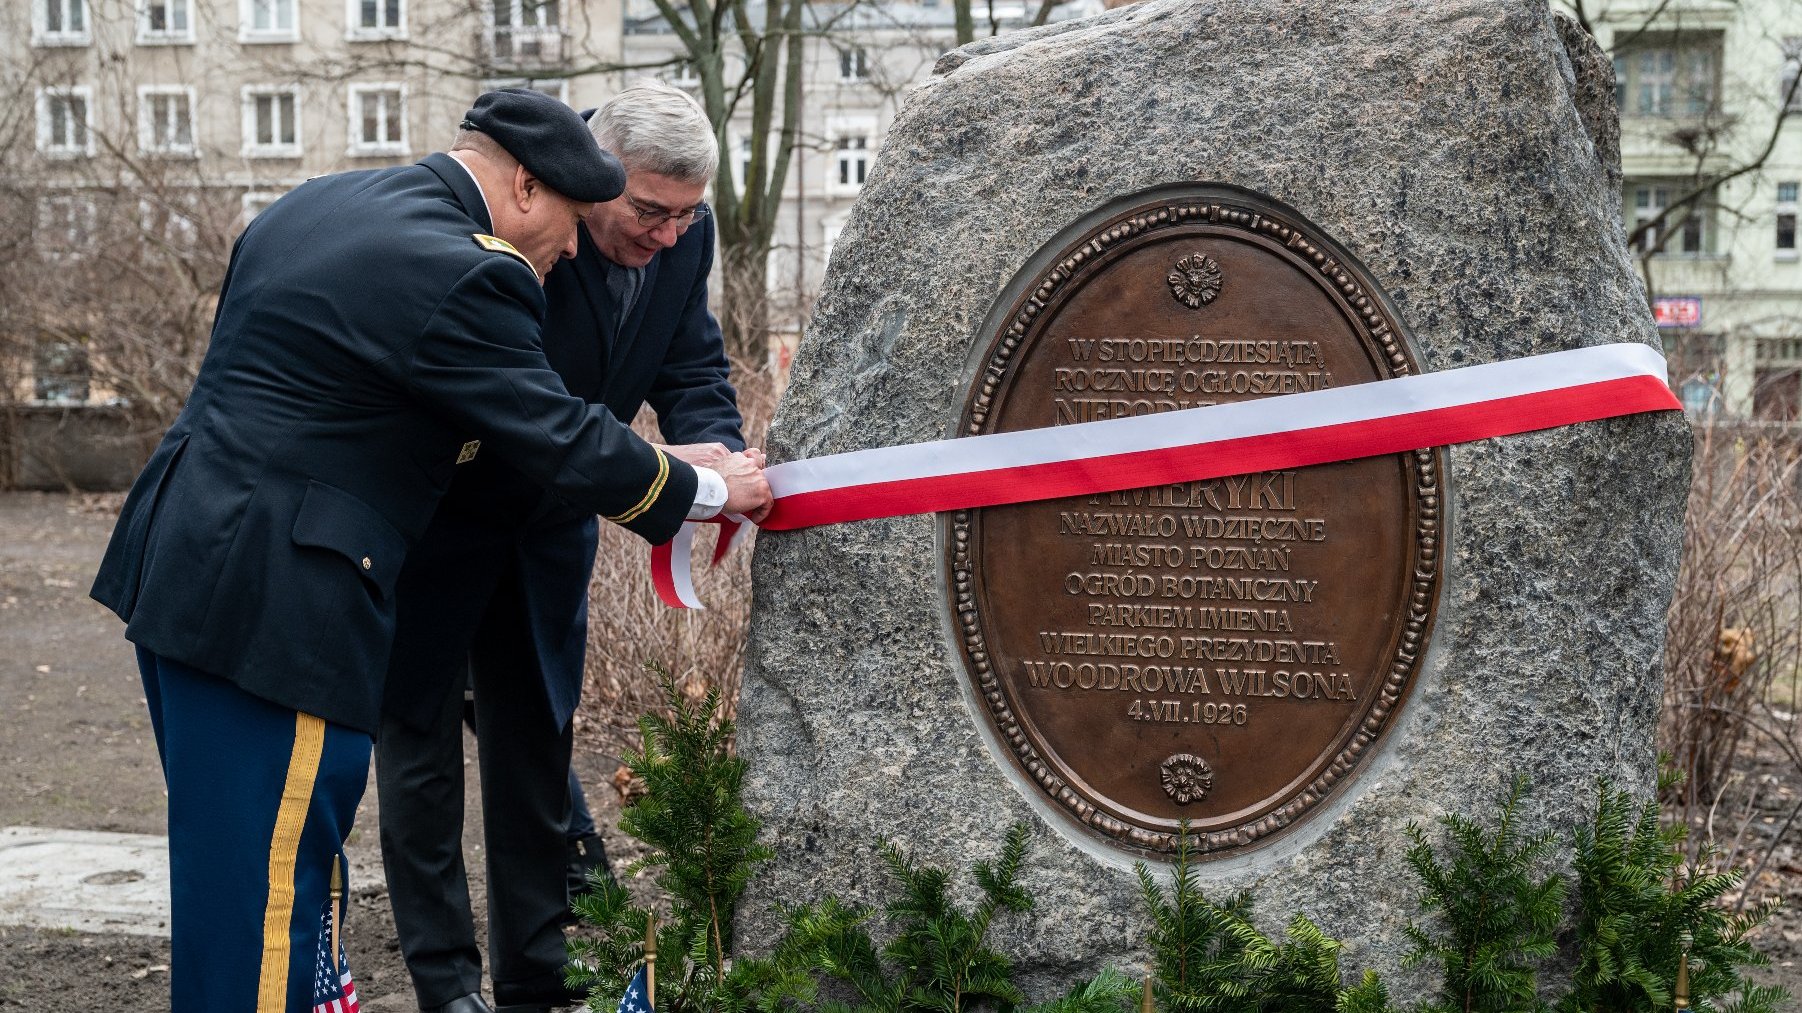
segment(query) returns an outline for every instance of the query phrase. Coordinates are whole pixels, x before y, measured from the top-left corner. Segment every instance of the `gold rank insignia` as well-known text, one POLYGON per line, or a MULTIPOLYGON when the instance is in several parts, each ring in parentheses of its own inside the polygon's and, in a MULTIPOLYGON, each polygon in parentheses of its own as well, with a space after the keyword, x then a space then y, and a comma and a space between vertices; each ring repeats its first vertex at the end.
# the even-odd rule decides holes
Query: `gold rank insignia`
POLYGON ((498 237, 486 234, 476 233, 471 236, 479 246, 488 251, 508 254, 518 259, 536 273, 536 269, 529 259, 509 242, 498 237))
POLYGON ((480 446, 480 440, 471 440, 463 445, 456 460, 455 464, 460 465, 472 460, 476 457, 478 451, 480 446))

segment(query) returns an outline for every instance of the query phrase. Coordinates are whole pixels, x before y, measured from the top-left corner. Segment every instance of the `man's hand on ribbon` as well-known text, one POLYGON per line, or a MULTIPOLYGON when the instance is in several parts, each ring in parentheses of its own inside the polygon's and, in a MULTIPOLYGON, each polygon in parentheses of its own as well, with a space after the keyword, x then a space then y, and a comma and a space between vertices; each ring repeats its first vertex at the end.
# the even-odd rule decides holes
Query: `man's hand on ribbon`
POLYGON ((666 454, 692 466, 718 469, 718 464, 732 453, 724 444, 715 442, 681 445, 655 445, 666 454))
POLYGON ((754 523, 762 521, 769 513, 773 504, 772 493, 763 472, 764 454, 753 447, 741 453, 732 453, 716 463, 709 466, 719 473, 727 484, 728 496, 722 513, 743 515, 754 523))

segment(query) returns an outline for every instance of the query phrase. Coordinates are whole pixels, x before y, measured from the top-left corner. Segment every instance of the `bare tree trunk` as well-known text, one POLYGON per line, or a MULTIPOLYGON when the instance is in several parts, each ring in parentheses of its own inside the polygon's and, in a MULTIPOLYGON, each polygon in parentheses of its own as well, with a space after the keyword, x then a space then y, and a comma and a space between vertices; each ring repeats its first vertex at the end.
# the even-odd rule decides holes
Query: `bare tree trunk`
POLYGON ((727 351, 735 359, 751 363, 763 363, 768 355, 770 328, 770 305, 767 274, 767 244, 729 245, 722 240, 719 261, 721 324, 727 351))

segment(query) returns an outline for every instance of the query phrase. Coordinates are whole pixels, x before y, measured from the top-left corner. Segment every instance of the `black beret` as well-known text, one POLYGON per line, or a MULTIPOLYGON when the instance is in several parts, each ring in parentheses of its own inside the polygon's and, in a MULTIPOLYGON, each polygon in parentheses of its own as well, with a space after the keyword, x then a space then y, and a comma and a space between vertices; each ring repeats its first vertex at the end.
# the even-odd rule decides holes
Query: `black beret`
POLYGON ((603 202, 615 199, 624 190, 625 172, 619 160, 599 147, 580 115, 564 103, 541 92, 524 88, 507 88, 481 94, 462 121, 461 128, 486 133, 536 177, 566 197, 579 202, 603 202))

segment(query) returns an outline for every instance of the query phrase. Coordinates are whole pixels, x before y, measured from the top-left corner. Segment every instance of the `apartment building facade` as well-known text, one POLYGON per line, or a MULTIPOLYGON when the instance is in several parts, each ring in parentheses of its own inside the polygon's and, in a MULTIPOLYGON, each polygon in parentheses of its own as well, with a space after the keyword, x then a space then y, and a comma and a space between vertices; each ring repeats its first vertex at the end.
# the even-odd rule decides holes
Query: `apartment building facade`
POLYGON ((1797 421, 1802 397, 1802 263, 1798 247, 1798 189, 1802 184, 1802 92, 1795 83, 1802 64, 1802 5, 1790 0, 1625 0, 1587 7, 1597 38, 1614 58, 1622 134, 1622 218, 1645 277, 1672 368, 1672 382, 1692 414, 1737 419, 1797 421))

